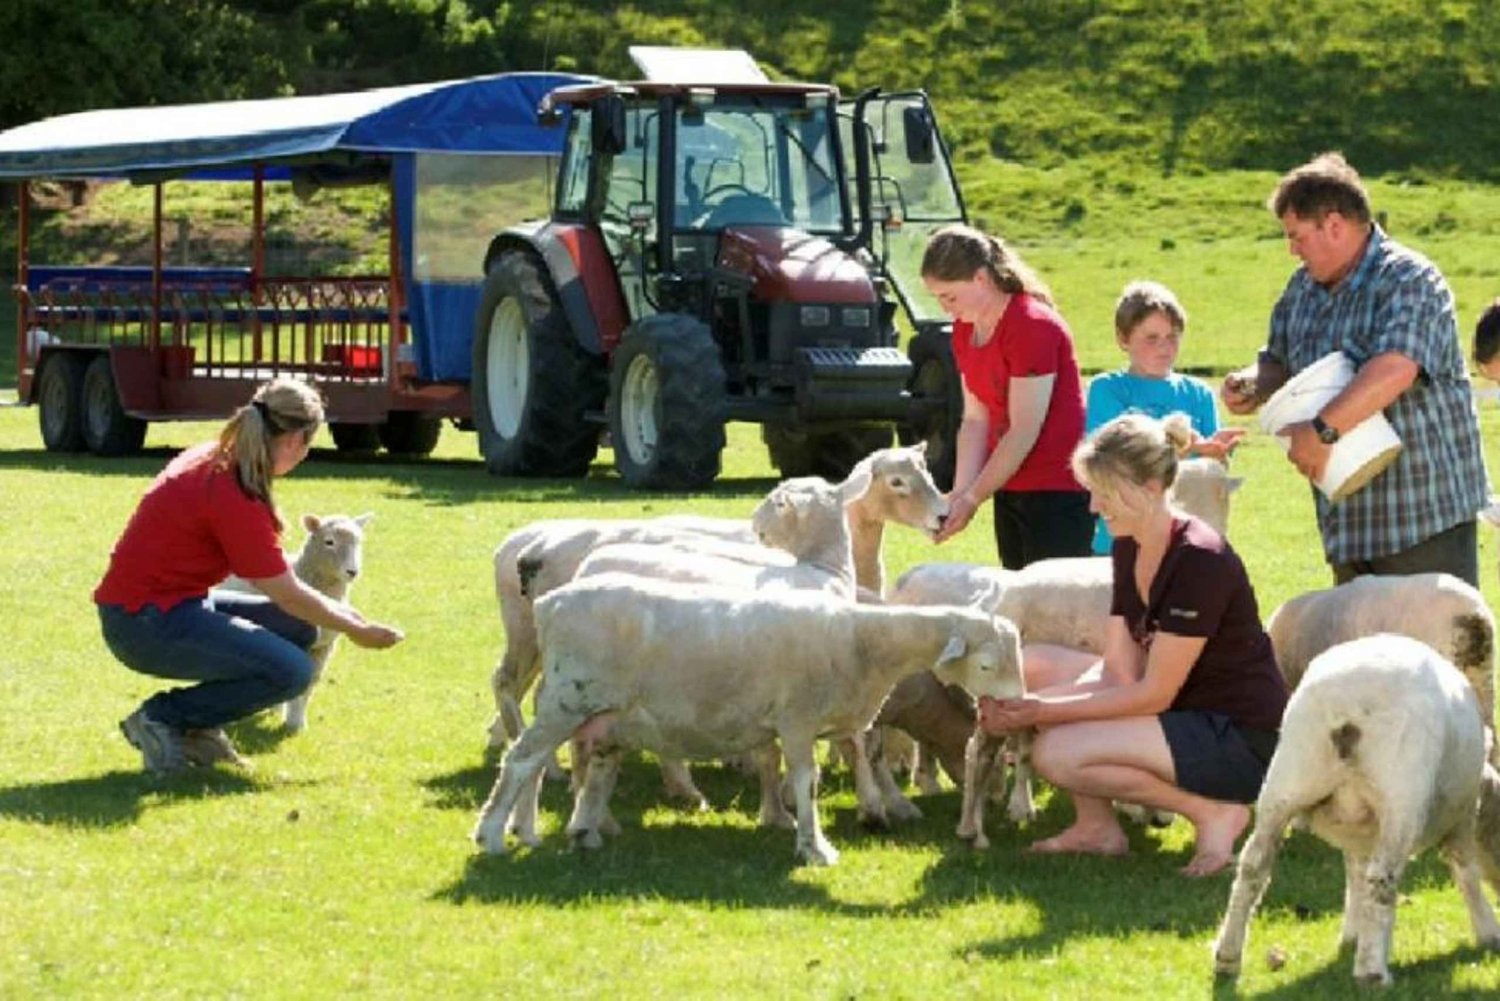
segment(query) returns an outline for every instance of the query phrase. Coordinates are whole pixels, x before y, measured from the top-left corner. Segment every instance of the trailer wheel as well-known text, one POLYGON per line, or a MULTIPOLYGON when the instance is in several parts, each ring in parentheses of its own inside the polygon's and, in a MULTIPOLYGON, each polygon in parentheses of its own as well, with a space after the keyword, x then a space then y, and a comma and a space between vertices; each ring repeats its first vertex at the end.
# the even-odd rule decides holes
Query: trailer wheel
POLYGON ((695 318, 678 314, 656 314, 631 325, 613 356, 608 410, 616 468, 630 487, 660 489, 697 489, 709 485, 718 476, 725 440, 724 425, 725 375, 719 351, 707 326, 695 318))
POLYGON ((762 437, 767 447, 771 462, 783 477, 819 476, 834 482, 843 480, 857 463, 872 452, 891 445, 893 436, 890 428, 868 428, 819 432, 784 424, 768 424, 763 426, 762 437))
POLYGON ((59 351, 48 355, 39 374, 37 394, 39 427, 44 446, 49 452, 84 452, 82 387, 88 358, 71 352, 59 351))
POLYGON ((138 452, 143 444, 147 428, 147 422, 126 413, 121 406, 115 381, 110 356, 101 353, 90 361, 85 371, 82 389, 84 419, 83 434, 88 449, 101 456, 122 456, 138 452))
POLYGON ((946 331, 942 329, 930 329, 919 332, 908 345, 908 354, 913 366, 913 373, 909 387, 912 396, 921 401, 930 401, 935 405, 924 417, 899 425, 898 433, 901 443, 907 445, 927 441, 926 462, 936 485, 945 491, 951 489, 955 470, 957 431, 962 417, 963 401, 961 380, 946 331))
POLYGON ((378 451, 381 443, 376 424, 366 424, 335 422, 328 425, 336 450, 341 454, 356 455, 372 455, 378 451))
POLYGON ((388 414, 387 420, 377 427, 378 440, 390 454, 414 457, 425 457, 433 451, 439 440, 442 428, 441 419, 412 411, 393 411, 388 414))
POLYGON ((534 255, 512 249, 501 254, 486 276, 475 326, 471 388, 474 422, 487 469, 495 475, 583 476, 597 453, 600 427, 587 416, 602 409, 606 390, 605 362, 582 348, 572 333, 554 289, 534 255))

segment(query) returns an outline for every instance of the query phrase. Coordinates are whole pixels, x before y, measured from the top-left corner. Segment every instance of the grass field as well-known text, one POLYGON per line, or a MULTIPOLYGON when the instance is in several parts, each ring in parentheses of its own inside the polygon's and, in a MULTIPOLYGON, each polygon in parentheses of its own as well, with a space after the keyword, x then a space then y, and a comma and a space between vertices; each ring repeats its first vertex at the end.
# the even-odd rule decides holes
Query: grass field
MULTIPOLYGON (((495 773, 481 752, 491 706, 487 677, 501 647, 488 557, 506 533, 539 517, 698 513, 744 516, 774 481, 753 428, 733 426, 724 479, 710 492, 694 496, 628 494, 602 466, 583 483, 498 481, 482 473, 471 436, 448 430, 433 462, 341 462, 326 442, 277 492, 286 514, 373 511, 365 574, 353 592, 361 609, 406 628, 406 643, 382 654, 342 645, 313 701, 309 732, 286 740, 268 717, 237 724, 232 734, 258 765, 250 777, 214 770, 157 783, 147 779, 114 724, 157 686, 117 665, 102 645, 88 595, 139 493, 174 449, 212 433, 212 425, 152 426, 144 456, 115 462, 41 451, 33 409, 0 407, 0 603, 8 629, 0 660, 0 942, 0 997, 475 997, 504 991, 536 996, 1058 997, 1062 995, 1188 997, 1212 993, 1208 946, 1228 893, 1228 877, 1193 883, 1175 874, 1191 853, 1187 825, 1134 834, 1128 860, 1030 858, 1020 849, 1067 823, 1067 807, 1051 799, 1031 831, 1016 831, 992 815, 993 847, 981 855, 956 842, 957 792, 920 800, 927 819, 887 835, 859 831, 847 775, 827 776, 822 817, 843 861, 828 871, 794 866, 791 835, 754 828, 755 791, 747 781, 708 765, 699 772, 715 810, 689 815, 662 803, 654 767, 627 766, 616 805, 625 833, 597 854, 568 854, 560 832, 566 793, 550 786, 544 800, 544 847, 502 859, 480 857, 466 837, 495 773)), ((1354 997, 1348 959, 1336 951, 1342 865, 1333 853, 1301 834, 1288 845, 1250 944, 1241 991, 1260 997, 1354 997), (1264 959, 1273 945, 1287 955, 1276 971, 1264 959)), ((1234 464, 1248 482, 1237 495, 1231 531, 1249 566, 1265 612, 1287 596, 1324 583, 1307 494, 1268 439, 1252 435, 1234 464)), ((1500 991, 1500 961, 1472 947, 1461 901, 1435 858, 1409 869, 1395 939, 1396 998, 1500 991)), ((938 551, 911 530, 893 529, 885 552, 891 574, 928 559, 992 560, 980 527, 938 551)), ((1486 593, 1496 600, 1496 545, 1483 537, 1486 593)), ((1483 422, 1492 443, 1500 423, 1492 407, 1483 422)))

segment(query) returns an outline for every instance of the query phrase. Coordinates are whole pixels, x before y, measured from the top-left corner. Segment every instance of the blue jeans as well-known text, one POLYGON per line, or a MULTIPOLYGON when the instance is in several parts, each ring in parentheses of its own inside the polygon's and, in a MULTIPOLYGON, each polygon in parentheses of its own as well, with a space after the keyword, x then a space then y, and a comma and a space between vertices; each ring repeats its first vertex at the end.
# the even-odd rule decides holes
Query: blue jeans
POLYGON ((196 681, 202 683, 159 693, 143 703, 149 718, 180 729, 214 728, 302 694, 312 682, 313 665, 308 651, 318 635, 314 626, 283 611, 265 596, 216 591, 203 598, 185 600, 164 613, 150 604, 133 614, 116 605, 98 605, 104 640, 114 655, 131 670, 156 677, 196 681))

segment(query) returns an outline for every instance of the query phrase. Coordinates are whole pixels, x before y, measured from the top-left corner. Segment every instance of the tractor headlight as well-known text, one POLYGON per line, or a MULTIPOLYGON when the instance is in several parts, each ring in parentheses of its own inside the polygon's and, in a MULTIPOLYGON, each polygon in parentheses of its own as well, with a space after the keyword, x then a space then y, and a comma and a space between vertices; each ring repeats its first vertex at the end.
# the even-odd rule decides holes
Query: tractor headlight
POLYGON ((802 327, 826 327, 830 325, 831 319, 831 311, 828 306, 810 305, 800 306, 799 320, 802 327))

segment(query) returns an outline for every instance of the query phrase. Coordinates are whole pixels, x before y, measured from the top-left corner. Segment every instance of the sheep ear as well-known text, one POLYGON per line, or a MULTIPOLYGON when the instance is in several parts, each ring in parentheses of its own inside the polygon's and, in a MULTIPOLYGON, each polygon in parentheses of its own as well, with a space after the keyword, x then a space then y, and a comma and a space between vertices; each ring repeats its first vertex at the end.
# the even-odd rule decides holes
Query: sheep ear
POLYGON ((873 475, 870 463, 862 461, 853 468, 848 476, 839 486, 841 500, 846 505, 859 500, 865 495, 872 483, 873 475))
POLYGON ((321 520, 317 515, 311 514, 305 514, 301 520, 304 529, 310 533, 315 532, 321 525, 321 520))
POLYGON ((356 516, 353 520, 356 524, 362 528, 366 527, 374 518, 374 512, 366 512, 356 516))
POLYGON ((964 656, 966 652, 966 645, 962 636, 955 634, 950 636, 945 647, 937 659, 935 667, 958 659, 964 656))
POLYGON ((1225 480, 1228 493, 1232 493, 1239 489, 1245 482, 1244 477, 1231 477, 1225 480))
POLYGON ((927 439, 923 439, 914 445, 910 446, 915 453, 924 457, 927 449, 928 443, 927 439))

